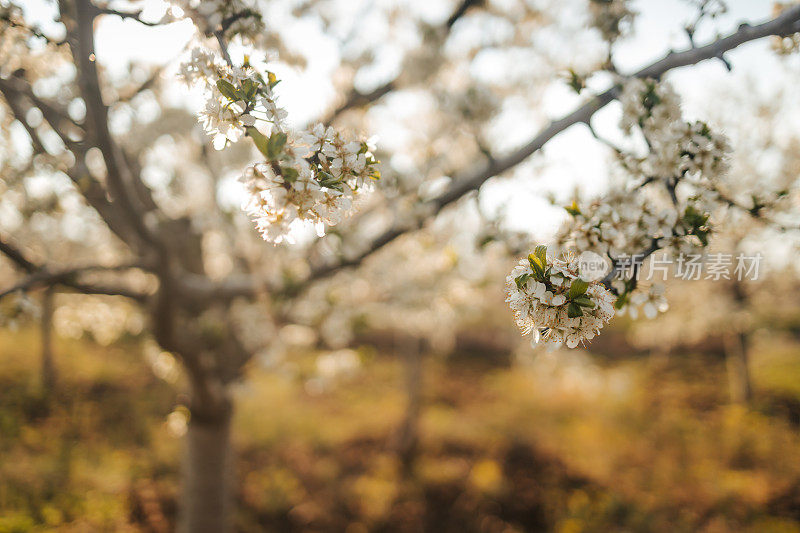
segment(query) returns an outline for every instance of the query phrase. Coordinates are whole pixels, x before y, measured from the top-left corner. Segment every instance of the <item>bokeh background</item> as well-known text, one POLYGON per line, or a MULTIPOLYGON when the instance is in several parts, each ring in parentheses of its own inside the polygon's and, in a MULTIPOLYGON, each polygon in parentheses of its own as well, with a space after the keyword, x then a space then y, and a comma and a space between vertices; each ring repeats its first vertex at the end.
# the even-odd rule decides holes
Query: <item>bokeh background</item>
MULTIPOLYGON (((654 319, 618 317, 586 348, 548 352, 533 349, 516 329, 504 299, 505 276, 522 252, 552 237, 572 196, 600 194, 617 176, 609 149, 580 124, 557 136, 535 155, 367 261, 289 297, 243 301, 199 314, 198 323, 234 322, 255 353, 233 383, 237 531, 800 531, 800 284, 796 234, 742 219, 721 224, 712 251, 763 255, 758 281, 668 280, 669 310, 654 319)), ((200 230, 203 271, 218 281, 247 270, 290 283, 317 260, 337 256, 414 208, 408 198, 434 196, 455 174, 487 154, 510 151, 583 101, 568 85, 569 71, 591 72, 605 61, 609 47, 592 21, 591 2, 488 0, 472 7, 444 36, 437 32, 458 5, 453 1, 262 1, 266 25, 261 62, 279 75, 281 101, 298 127, 341 107, 348 86, 365 95, 393 81, 393 91, 367 105, 341 111, 339 124, 377 138, 385 184, 360 215, 321 241, 302 234, 294 248, 263 244, 239 211, 242 195, 236 177, 254 154, 245 147, 217 155, 192 116, 203 100, 175 77, 194 36, 187 20, 153 27, 111 15, 97 18, 95 51, 110 102, 110 131, 136 156, 144 181, 167 214, 200 230)), ((178 359, 150 337, 147 311, 121 297, 39 289, 0 302, 0 531, 172 531, 176 524, 183 438, 189 419, 187 380, 178 359)), ((779 55, 768 38, 725 54, 733 69, 713 60, 668 74, 689 118, 706 120, 730 137, 734 150, 730 182, 742 199, 773 183, 787 183, 794 195, 800 171, 800 64, 797 55, 779 55)), ((0 230, 46 263, 68 265, 92 258, 125 259, 127 251, 80 200, 56 164, 42 160, 24 127, 3 107, 0 230)), ((629 73, 688 43, 685 28, 708 2, 639 0, 613 48, 614 65, 629 73)), ((21 39, 5 26, 0 34, 0 78, 24 70, 38 96, 61 101, 77 121, 87 112, 64 87, 76 72, 40 38, 21 39)), ((774 14, 772 1, 737 0, 698 25, 694 37, 700 44, 774 14)), ((29 0, 21 3, 27 21, 55 40, 64 34, 53 1, 29 0)), ((111 3, 115 9, 142 9, 141 19, 158 22, 170 8, 159 0, 111 3)), ((599 112, 593 126, 605 138, 620 142, 618 105, 599 112)), ((13 263, 0 257, 0 290, 19 280, 13 263)), ((150 273, 135 271, 125 281, 146 291, 156 285, 150 273)), ((612 78, 602 72, 588 79, 588 91, 605 89, 612 78)), ((240 58, 244 49, 233 42, 232 55, 240 58)))

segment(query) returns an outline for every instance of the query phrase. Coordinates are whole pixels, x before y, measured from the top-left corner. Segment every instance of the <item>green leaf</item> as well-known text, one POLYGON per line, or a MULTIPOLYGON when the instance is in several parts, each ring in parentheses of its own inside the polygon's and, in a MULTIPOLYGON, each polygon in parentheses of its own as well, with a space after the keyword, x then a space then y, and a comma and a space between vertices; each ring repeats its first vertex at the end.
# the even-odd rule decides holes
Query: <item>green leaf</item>
POLYGON ((264 156, 269 157, 269 151, 268 146, 269 142, 267 138, 258 130, 254 127, 250 126, 246 130, 248 136, 252 138, 257 148, 264 156))
POLYGON ((684 214, 684 221, 689 225, 694 228, 699 228, 706 225, 710 215, 702 213, 698 211, 691 205, 686 207, 684 214))
POLYGON ((583 315, 583 312, 580 306, 574 303, 570 303, 568 306, 568 317, 570 318, 574 318, 579 317, 583 315))
POLYGON ((280 155, 287 141, 287 134, 280 132, 271 135, 268 141, 267 148, 267 157, 271 160, 276 160, 280 155))
POLYGON ((580 296, 574 299, 573 302, 578 305, 582 307, 593 308, 595 307, 595 303, 591 299, 591 297, 583 295, 585 296, 580 296))
POLYGON ((547 246, 543 245, 540 245, 535 248, 534 253, 539 259, 543 269, 547 266, 547 246))
POLYGON ((575 216, 581 214, 580 208, 579 207, 576 201, 575 202, 574 200, 570 206, 566 206, 565 209, 570 215, 575 216))
POLYGON ((227 98, 232 101, 237 101, 242 99, 243 94, 238 90, 228 81, 223 79, 218 79, 216 85, 220 92, 227 98))
POLYGON ((245 98, 245 100, 249 102, 252 101, 256 94, 258 89, 257 83, 250 78, 244 80, 242 84, 242 88, 245 98))
POLYGON ((614 307, 618 310, 622 309, 626 304, 627 302, 627 296, 628 295, 624 294, 620 296, 619 296, 614 304, 614 307))
POLYGON ((292 181, 296 180, 299 175, 298 170, 292 167, 281 167, 281 174, 283 178, 287 181, 292 181))
POLYGON ((539 258, 533 254, 529 254, 528 259, 532 270, 536 279, 538 280, 542 280, 545 273, 545 269, 539 258))
POLYGON ((316 176, 316 178, 320 185, 324 187, 341 191, 343 190, 343 186, 340 180, 334 177, 330 174, 324 171, 319 171, 316 176))
POLYGON ((696 230, 694 234, 696 235, 701 242, 701 244, 705 247, 707 247, 709 242, 708 240, 708 236, 710 233, 710 231, 696 230))
POLYGON ((525 283, 530 279, 531 275, 526 273, 521 275, 516 278, 515 277, 515 282, 518 288, 519 289, 523 289, 525 283))
POLYGON ((572 69, 569 69, 569 77, 568 84, 576 93, 580 94, 581 91, 586 88, 586 79, 582 76, 572 69))
POLYGON ((539 277, 543 277, 547 268, 547 255, 546 257, 547 248, 543 245, 539 245, 534 250, 534 252, 528 255, 528 259, 534 272, 536 272, 539 277))
POLYGON ((588 288, 589 284, 580 278, 575 278, 572 282, 570 286, 569 293, 569 298, 574 299, 584 294, 588 288))
POLYGON ((273 72, 269 71, 267 73, 268 83, 270 88, 274 88, 280 81, 273 72))

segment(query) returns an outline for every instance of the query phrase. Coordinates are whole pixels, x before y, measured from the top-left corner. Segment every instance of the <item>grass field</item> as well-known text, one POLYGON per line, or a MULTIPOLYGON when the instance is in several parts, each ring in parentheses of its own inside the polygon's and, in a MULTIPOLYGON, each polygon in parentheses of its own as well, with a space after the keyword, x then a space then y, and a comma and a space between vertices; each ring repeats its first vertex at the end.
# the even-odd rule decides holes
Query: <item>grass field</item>
MULTIPOLYGON (((410 475, 402 471, 391 443, 405 411, 401 364, 389 355, 363 350, 361 371, 313 394, 299 374, 253 368, 249 379, 237 389, 236 445, 240 531, 327 531, 709 531, 800 532, 800 348, 794 341, 775 338, 753 350, 753 368, 756 396, 751 409, 728 405, 724 361, 700 353, 607 360, 581 352, 546 355, 506 368, 472 360, 428 356, 425 363, 419 454, 410 475)), ((58 339, 59 389, 45 397, 38 387, 38 341, 33 331, 0 332, 0 531, 172 531, 175 517, 180 446, 180 388, 155 377, 135 341, 104 348, 91 342, 58 339)), ((297 369, 313 366, 315 354, 297 354, 297 369)))

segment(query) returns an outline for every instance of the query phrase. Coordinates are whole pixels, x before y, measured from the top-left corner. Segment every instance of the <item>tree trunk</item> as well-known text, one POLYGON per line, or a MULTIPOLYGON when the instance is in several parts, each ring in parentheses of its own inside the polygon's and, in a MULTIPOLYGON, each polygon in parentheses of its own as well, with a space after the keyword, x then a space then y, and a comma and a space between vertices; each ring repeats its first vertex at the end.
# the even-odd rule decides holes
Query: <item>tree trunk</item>
POLYGON ((52 288, 47 288, 43 294, 42 305, 41 328, 41 384, 44 395, 49 396, 54 390, 56 383, 56 371, 53 352, 52 338, 54 303, 54 292, 52 288))
POLYGON ((404 419, 397 434, 396 447, 404 476, 409 478, 412 473, 414 461, 417 455, 419 443, 419 423, 422 401, 422 358, 419 339, 407 337, 400 340, 399 345, 404 364, 406 400, 407 401, 404 419))
POLYGON ((233 478, 233 456, 230 437, 232 410, 229 406, 213 416, 191 415, 185 440, 186 447, 183 468, 183 481, 178 531, 182 533, 226 533, 232 531, 233 521, 233 502, 232 498, 233 478))
POLYGON ((748 404, 752 398, 752 388, 749 369, 748 354, 748 335, 744 332, 732 332, 724 337, 726 357, 726 362, 728 371, 730 396, 733 403, 744 404, 748 404))

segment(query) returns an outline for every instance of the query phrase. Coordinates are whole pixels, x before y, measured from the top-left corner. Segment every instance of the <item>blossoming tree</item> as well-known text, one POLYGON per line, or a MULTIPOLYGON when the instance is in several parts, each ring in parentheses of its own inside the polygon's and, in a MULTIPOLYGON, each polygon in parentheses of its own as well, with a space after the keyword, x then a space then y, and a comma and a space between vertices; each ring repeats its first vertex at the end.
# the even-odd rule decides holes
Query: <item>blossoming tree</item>
MULTIPOLYGON (((627 76, 616 72, 610 49, 634 15, 622 0, 589 2, 585 21, 556 16, 558 5, 535 8, 523 2, 483 9, 483 1, 464 0, 436 27, 400 7, 387 9, 381 21, 387 29, 409 21, 417 45, 397 44, 408 52, 397 76, 367 91, 347 88, 341 102, 311 128, 298 128, 279 104, 282 86, 263 60, 256 60, 260 50, 279 50, 284 61, 300 63, 274 21, 289 20, 298 13, 240 0, 177 1, 158 22, 139 12, 89 0, 60 0, 53 18, 64 34, 49 33, 30 21, 24 7, 2 2, 0 87, 3 109, 2 187, 4 220, 0 249, 18 272, 3 297, 47 286, 79 295, 108 295, 130 300, 147 320, 147 330, 161 348, 176 355, 185 370, 191 395, 180 525, 183 531, 224 531, 231 528, 231 388, 258 351, 274 340, 274 326, 314 285, 344 270, 360 267, 369 257, 459 205, 492 178, 513 170, 554 137, 574 125, 587 125, 598 110, 620 97, 623 105, 622 129, 639 141, 616 150, 629 182, 605 196, 569 206, 572 219, 559 235, 559 244, 608 256, 613 266, 605 278, 588 277, 578 255, 559 257, 541 245, 519 264, 508 278, 509 301, 524 332, 551 345, 575 346, 594 337, 616 312, 642 303, 649 309, 662 306, 662 294, 637 286, 635 266, 617 281, 622 254, 649 254, 658 249, 678 251, 707 245, 713 226, 710 212, 726 200, 718 192, 729 155, 726 140, 702 122, 684 121, 676 93, 660 79, 670 70, 716 58, 749 41, 779 35, 788 48, 800 28, 800 7, 791 7, 765 23, 747 25, 702 46, 693 43, 627 76), (566 23, 565 47, 578 31, 600 36, 602 57, 593 68, 611 75, 607 91, 586 95, 584 104, 503 154, 482 132, 507 98, 531 99, 531 79, 544 88, 561 69, 547 47, 514 45, 539 27, 555 30, 566 23), (217 153, 196 137, 184 106, 168 100, 168 84, 156 72, 144 72, 141 83, 117 78, 98 61, 94 34, 99 20, 113 16, 150 26, 186 20, 194 26, 193 48, 179 70, 181 79, 204 90, 206 102, 198 117, 217 153), (414 122, 421 142, 384 149, 351 132, 369 129, 361 109, 396 96, 423 93, 429 121, 414 122), (479 39, 459 48, 451 43, 477 29, 499 23, 509 28, 504 45, 510 62, 522 52, 538 71, 490 83, 471 74, 470 64, 493 44, 479 39), (250 222, 245 224, 221 193, 227 173, 238 174, 250 222), (309 229, 325 237, 290 244, 309 229), (20 137, 28 140, 28 150, 16 150, 20 137), (444 175, 437 188, 426 186, 444 175)), ((297 10, 330 30, 342 45, 359 49, 360 33, 331 3, 297 10)), ((369 47, 341 61, 342 79, 368 66, 369 47)), ((570 85, 583 93, 586 73, 571 72, 570 85)))
POLYGON ((709 254, 725 262, 723 272, 684 272, 670 290, 670 312, 656 322, 638 321, 630 333, 636 343, 662 352, 699 343, 709 338, 720 337, 727 362, 731 401, 749 403, 753 394, 749 353, 760 337, 754 334, 759 328, 767 328, 793 307, 790 288, 798 280, 791 256, 784 251, 796 247, 798 233, 795 191, 797 187, 798 155, 796 149, 798 137, 796 132, 786 131, 780 126, 785 114, 781 90, 772 88, 765 95, 743 94, 739 91, 724 91, 725 101, 744 111, 741 115, 732 115, 719 105, 708 113, 714 122, 723 126, 730 138, 733 152, 729 178, 720 182, 718 193, 726 205, 734 204, 736 208, 719 210, 716 217, 724 223, 718 225, 709 254), (755 264, 750 275, 744 276, 741 258, 759 256, 764 264, 755 264))

